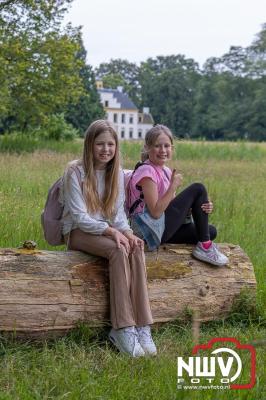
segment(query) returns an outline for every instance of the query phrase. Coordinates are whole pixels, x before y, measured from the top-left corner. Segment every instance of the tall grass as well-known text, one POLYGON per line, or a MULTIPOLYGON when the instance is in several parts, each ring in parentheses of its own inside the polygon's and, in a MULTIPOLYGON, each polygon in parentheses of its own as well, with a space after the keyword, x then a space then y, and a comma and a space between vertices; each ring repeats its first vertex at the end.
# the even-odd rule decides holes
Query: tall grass
MULTIPOLYGON (((177 391, 176 386, 176 357, 190 355, 192 347, 191 323, 181 323, 177 322, 155 329, 155 339, 160 353, 156 358, 133 360, 116 353, 109 345, 106 331, 101 331, 95 338, 95 333, 84 326, 78 328, 68 336, 51 343, 36 345, 28 343, 19 344, 3 338, 0 342, 1 367, 0 382, 0 400, 53 399, 171 399, 265 399, 265 348, 257 346, 257 383, 254 389, 238 391, 177 391)), ((260 317, 255 320, 247 313, 226 321, 205 324, 201 328, 201 343, 216 337, 235 337, 243 343, 250 343, 255 339, 262 340, 266 335, 262 320, 262 316, 266 301, 265 265, 266 259, 265 200, 266 162, 265 145, 242 144, 188 143, 177 142, 175 159, 170 165, 184 174, 184 186, 197 180, 205 183, 216 208, 210 219, 218 228, 218 242, 227 242, 238 243, 249 255, 253 264, 258 284, 257 306, 260 317)), ((49 149, 36 151, 32 153, 22 151, 2 153, 0 157, 0 224, 1 228, 0 247, 17 247, 23 240, 30 239, 37 241, 39 248, 51 249, 43 239, 40 223, 40 214, 46 198, 48 188, 62 173, 67 162, 81 155, 82 143, 51 145, 49 149)), ((121 148, 125 167, 131 168, 139 158, 140 143, 123 142, 121 148)))
MULTIPOLYGON (((243 142, 236 143, 214 142, 186 142, 178 140, 174 140, 174 157, 179 160, 194 160, 203 161, 211 159, 225 161, 241 161, 239 160, 254 161, 265 160, 266 156, 266 144, 258 144, 243 142)), ((121 150, 125 163, 131 163, 132 160, 139 160, 141 151, 144 143, 138 141, 132 142, 125 141, 121 143, 121 150)))
MULTIPOLYGON (((241 160, 256 161, 265 159, 266 155, 266 145, 246 142, 233 143, 227 142, 190 142, 179 140, 174 140, 174 153, 176 158, 180 160, 204 160, 212 158, 218 160, 241 160)), ((14 153, 18 154, 25 153, 31 153, 37 150, 46 150, 59 153, 64 153, 68 152, 74 154, 80 154, 83 143, 83 139, 78 139, 69 142, 65 141, 45 140, 41 140, 37 137, 21 134, 13 134, 11 135, 4 135, 0 136, 0 153, 14 153)), ((125 163, 139 161, 141 150, 143 146, 143 141, 121 141, 121 153, 125 163)))
POLYGON ((46 140, 42 140, 37 137, 32 136, 24 134, 13 134, 11 135, 4 135, 0 136, 0 153, 13 153, 18 154, 27 153, 31 153, 37 150, 45 150, 53 152, 62 153, 68 152, 75 153, 79 153, 82 146, 82 139, 77 139, 74 141, 66 141, 46 140))

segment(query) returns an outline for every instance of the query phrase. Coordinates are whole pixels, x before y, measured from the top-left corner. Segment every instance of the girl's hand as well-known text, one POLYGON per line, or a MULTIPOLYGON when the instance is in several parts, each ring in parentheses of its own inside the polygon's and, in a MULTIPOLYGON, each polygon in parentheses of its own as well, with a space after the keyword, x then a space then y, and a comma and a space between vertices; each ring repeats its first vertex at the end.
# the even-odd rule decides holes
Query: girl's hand
POLYGON ((213 203, 210 201, 206 202, 208 203, 204 203, 201 205, 201 209, 207 214, 211 214, 213 211, 213 203))
POLYGON ((170 183, 170 185, 175 192, 176 190, 182 183, 183 178, 182 175, 176 172, 176 169, 173 169, 171 178, 170 183))
POLYGON ((144 249, 144 241, 135 235, 130 231, 126 231, 122 233, 126 236, 129 241, 130 247, 132 252, 135 249, 133 248, 140 247, 143 251, 144 249))
POLYGON ((109 227, 102 233, 106 236, 108 236, 117 243, 117 248, 121 248, 121 246, 124 246, 126 250, 126 251, 129 255, 130 250, 130 246, 129 241, 125 235, 116 229, 111 227, 109 227))

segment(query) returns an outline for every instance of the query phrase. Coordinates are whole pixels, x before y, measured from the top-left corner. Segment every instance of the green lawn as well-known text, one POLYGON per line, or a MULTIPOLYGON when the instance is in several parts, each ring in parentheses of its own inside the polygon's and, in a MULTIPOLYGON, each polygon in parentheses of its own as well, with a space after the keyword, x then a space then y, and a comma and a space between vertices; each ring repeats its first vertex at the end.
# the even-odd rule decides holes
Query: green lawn
MULTIPOLYGON (((258 285, 256 310, 250 314, 247 302, 243 303, 241 312, 232 316, 229 320, 206 324, 201 327, 200 342, 204 343, 214 337, 235 337, 243 343, 247 344, 259 339, 263 343, 257 347, 257 384, 252 390, 218 391, 213 390, 195 391, 182 391, 176 389, 176 355, 189 356, 193 346, 190 322, 167 324, 159 329, 155 327, 155 339, 159 352, 157 358, 133 360, 116 353, 108 343, 106 331, 92 331, 83 326, 66 337, 51 343, 37 344, 21 343, 3 338, 0 343, 1 361, 0 388, 0 399, 127 399, 261 399, 266 398, 265 385, 265 344, 266 332, 263 317, 266 301, 266 281, 265 277, 266 249, 265 209, 266 197, 265 191, 266 173, 266 144, 224 143, 198 143, 176 142, 175 148, 176 160, 171 164, 184 174, 184 186, 195 181, 204 182, 216 207, 210 221, 218 227, 218 242, 238 243, 250 257, 254 267, 258 285)), ((37 241, 39 248, 52 249, 43 241, 40 223, 40 214, 46 198, 48 188, 62 173, 68 161, 80 157, 82 146, 81 141, 72 145, 48 144, 43 148, 32 153, 10 148, 11 153, 2 152, 0 156, 0 224, 1 228, 0 247, 17 247, 23 240, 30 239, 37 241)), ((129 168, 137 162, 141 143, 122 143, 123 166, 129 168)))

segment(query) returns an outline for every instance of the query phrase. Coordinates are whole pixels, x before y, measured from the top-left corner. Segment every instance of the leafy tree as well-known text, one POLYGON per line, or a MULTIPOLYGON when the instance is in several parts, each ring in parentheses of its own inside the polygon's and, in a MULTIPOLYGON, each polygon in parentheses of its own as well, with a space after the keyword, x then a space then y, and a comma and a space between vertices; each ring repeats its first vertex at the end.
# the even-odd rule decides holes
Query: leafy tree
POLYGON ((179 55, 177 56, 158 57, 154 59, 150 58, 145 62, 141 64, 140 71, 140 78, 142 105, 146 105, 150 106, 152 114, 156 123, 162 123, 167 125, 174 131, 176 135, 183 136, 189 135, 191 130, 192 112, 193 108, 196 82, 199 78, 198 65, 192 59, 185 59, 184 56, 179 55))
POLYGON ((114 89, 118 87, 118 86, 122 86, 123 88, 127 88, 127 84, 123 78, 121 74, 117 74, 111 73, 110 74, 103 76, 102 79, 104 88, 109 88, 114 89))
POLYGON ((47 1, 43 0, 0 0, 0 22, 1 26, 5 26, 5 29, 9 30, 13 30, 15 34, 26 30, 26 31, 36 35, 42 35, 43 31, 52 30, 60 30, 60 25, 66 11, 73 0, 51 0, 47 1))
MULTIPOLYGON (((194 60, 189 58, 190 59, 188 59, 184 57, 186 56, 178 54, 180 55, 160 56, 155 57, 157 58, 148 58, 146 62, 144 64, 148 64, 150 68, 154 73, 159 74, 167 70, 171 70, 180 67, 185 71, 196 72, 194 71, 199 71, 199 69, 198 65, 194 60)), ((143 64, 143 63, 142 62, 141 67, 143 64)))
POLYGON ((266 112, 265 114, 266 107, 266 83, 261 81, 256 83, 257 87, 253 94, 252 99, 249 106, 249 119, 248 117, 245 123, 246 133, 246 138, 252 140, 266 141, 266 112))
POLYGON ((220 73, 229 72, 234 75, 239 75, 243 76, 247 74, 248 62, 248 53, 246 49, 239 46, 231 46, 228 53, 224 54, 221 58, 213 57, 209 58, 205 63, 203 67, 203 72, 209 75, 213 73, 220 73))
POLYGON ((4 120, 2 117, 2 125, 6 125, 10 128, 14 127, 24 130, 29 126, 36 126, 42 124, 47 115, 56 113, 57 109, 80 97, 83 92, 82 82, 78 72, 81 67, 81 60, 75 56, 79 50, 80 36, 80 28, 72 28, 70 24, 62 30, 61 23, 64 13, 72 0, 28 1, 1 1, 0 6, 1 11, 0 30, 1 91, 4 90, 5 96, 0 101, 0 107, 4 112, 4 120))
POLYGON ((83 85, 84 89, 84 93, 78 98, 77 102, 73 102, 69 104, 65 113, 65 117, 67 121, 73 125, 78 130, 80 134, 84 133, 86 129, 92 121, 104 117, 104 111, 102 106, 100 102, 100 98, 96 89, 94 72, 90 66, 86 65, 86 51, 81 40, 80 45, 80 49, 77 54, 77 58, 82 62, 79 71, 79 75, 83 85))
POLYGON ((264 24, 262 30, 256 37, 251 46, 246 48, 238 47, 231 47, 229 52, 224 55, 220 58, 210 58, 204 65, 203 72, 203 76, 198 85, 196 99, 193 116, 193 136, 202 135, 208 138, 223 138, 227 139, 250 138, 253 140, 263 140, 266 134, 265 115, 263 111, 265 108, 266 60, 266 24, 264 24))
POLYGON ((246 129, 246 124, 251 115, 250 106, 252 99, 254 82, 246 77, 235 76, 230 72, 225 72, 221 73, 213 73, 202 77, 198 84, 193 115, 193 137, 203 136, 209 139, 231 139, 245 138, 247 134, 246 129))
POLYGON ((109 63, 101 63, 95 72, 97 78, 103 80, 104 85, 107 84, 106 86, 114 89, 118 86, 123 86, 124 90, 138 107, 140 102, 139 91, 139 67, 134 63, 132 63, 126 60, 118 59, 111 59, 109 63))
POLYGON ((256 78, 261 78, 266 77, 266 23, 262 25, 262 30, 257 34, 255 39, 251 45, 251 46, 247 48, 249 59, 249 75, 256 78))

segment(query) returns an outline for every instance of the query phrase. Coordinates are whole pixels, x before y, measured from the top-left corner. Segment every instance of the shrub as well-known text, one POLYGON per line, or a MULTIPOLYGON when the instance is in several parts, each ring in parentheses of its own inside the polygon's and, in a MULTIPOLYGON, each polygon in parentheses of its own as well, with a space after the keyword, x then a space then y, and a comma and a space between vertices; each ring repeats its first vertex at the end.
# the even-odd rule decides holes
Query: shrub
POLYGON ((38 138, 32 136, 28 134, 28 135, 24 134, 20 132, 14 132, 11 134, 0 135, 0 152, 10 152, 10 153, 14 152, 18 153, 27 152, 32 152, 37 148, 38 144, 38 138))
POLYGON ((78 137, 78 131, 70 124, 66 122, 64 118, 64 114, 55 114, 47 117, 45 121, 40 128, 34 131, 34 134, 41 139, 61 141, 66 140, 72 140, 78 137))

